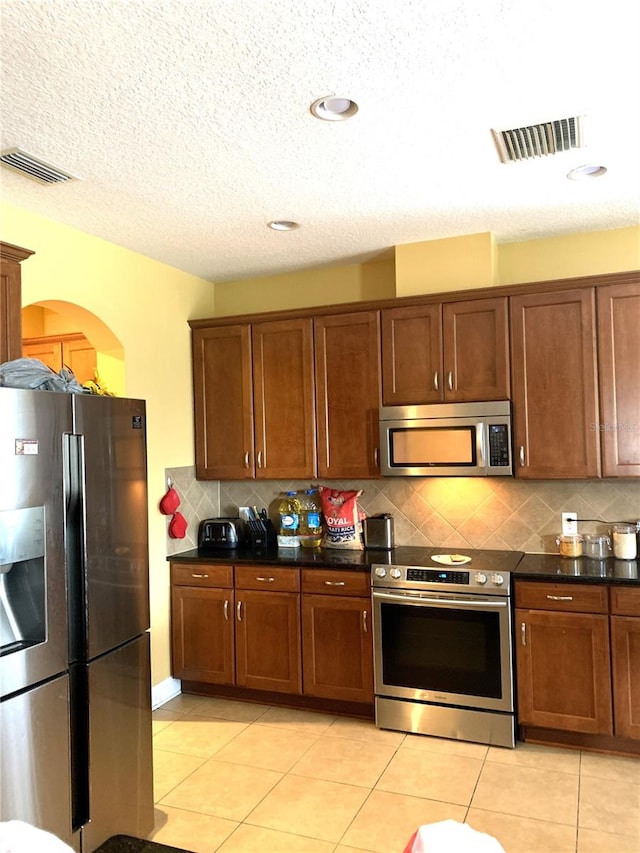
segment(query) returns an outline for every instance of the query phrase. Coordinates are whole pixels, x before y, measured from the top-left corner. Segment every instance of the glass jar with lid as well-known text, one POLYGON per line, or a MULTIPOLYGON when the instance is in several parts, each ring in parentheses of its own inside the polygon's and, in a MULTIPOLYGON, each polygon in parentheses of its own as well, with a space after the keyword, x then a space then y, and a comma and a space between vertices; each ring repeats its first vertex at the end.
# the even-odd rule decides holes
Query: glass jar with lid
POLYGON ((613 525, 612 532, 614 556, 618 559, 627 560, 634 560, 637 555, 637 551, 636 530, 634 525, 621 523, 613 525))
POLYGON ((610 555, 611 549, 611 541, 609 536, 605 534, 583 534, 583 552, 585 557, 600 560, 605 559, 610 555))
POLYGON ((556 542, 559 547, 560 556, 574 558, 582 556, 583 550, 582 544, 583 538, 581 534, 569 535, 562 534, 557 537, 556 542))

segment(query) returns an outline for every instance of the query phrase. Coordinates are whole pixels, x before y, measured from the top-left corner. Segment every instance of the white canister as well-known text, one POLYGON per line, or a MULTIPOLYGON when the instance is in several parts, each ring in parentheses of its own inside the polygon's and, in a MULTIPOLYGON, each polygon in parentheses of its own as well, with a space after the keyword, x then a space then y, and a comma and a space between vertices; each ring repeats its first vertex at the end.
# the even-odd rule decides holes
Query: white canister
POLYGON ((613 549, 615 558, 625 560, 634 560, 637 555, 637 550, 636 531, 634 526, 629 524, 617 524, 612 527, 613 549))

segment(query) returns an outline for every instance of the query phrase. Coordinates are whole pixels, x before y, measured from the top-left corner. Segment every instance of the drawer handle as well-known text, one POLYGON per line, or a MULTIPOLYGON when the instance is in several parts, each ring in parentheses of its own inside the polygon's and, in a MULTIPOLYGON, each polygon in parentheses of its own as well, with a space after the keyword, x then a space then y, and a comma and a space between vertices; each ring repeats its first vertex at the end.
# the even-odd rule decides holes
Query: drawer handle
POLYGON ((271 583, 275 581, 275 577, 271 577, 257 576, 256 581, 262 582, 266 582, 271 583))
POLYGON ((242 613, 241 611, 242 607, 242 603, 240 600, 237 604, 236 613, 237 611, 237 620, 242 623, 242 613))
POLYGON ((345 586, 345 582, 341 581, 332 581, 326 580, 325 579, 324 584, 328 586, 340 587, 344 587, 345 586))
POLYGON ((368 633, 368 629, 367 618, 368 614, 367 610, 363 610, 363 629, 364 633, 368 633))
POLYGON ((525 646, 527 645, 526 638, 526 623, 522 621, 521 626, 521 643, 524 647, 525 646))
POLYGON ((229 621, 229 601, 225 599, 223 607, 224 617, 225 621, 229 621))
POLYGON ((571 601, 573 600, 573 596, 563 596, 551 595, 547 595, 546 598, 550 600, 557 601, 571 601))
POLYGON ((206 579, 210 576, 207 574, 202 574, 192 573, 192 578, 202 579, 206 579))

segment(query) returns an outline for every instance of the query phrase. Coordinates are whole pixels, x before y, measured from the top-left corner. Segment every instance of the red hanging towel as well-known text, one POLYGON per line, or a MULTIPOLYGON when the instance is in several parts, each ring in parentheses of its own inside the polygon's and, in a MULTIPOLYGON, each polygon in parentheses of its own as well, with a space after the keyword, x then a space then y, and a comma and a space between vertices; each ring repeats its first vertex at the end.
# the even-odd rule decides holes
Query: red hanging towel
POLYGON ((178 494, 174 487, 170 486, 166 493, 160 501, 159 506, 160 512, 165 515, 173 515, 180 505, 180 499, 178 494))
POLYGON ((170 538, 181 539, 185 538, 187 527, 188 525, 186 520, 180 512, 175 512, 169 524, 168 531, 170 538))

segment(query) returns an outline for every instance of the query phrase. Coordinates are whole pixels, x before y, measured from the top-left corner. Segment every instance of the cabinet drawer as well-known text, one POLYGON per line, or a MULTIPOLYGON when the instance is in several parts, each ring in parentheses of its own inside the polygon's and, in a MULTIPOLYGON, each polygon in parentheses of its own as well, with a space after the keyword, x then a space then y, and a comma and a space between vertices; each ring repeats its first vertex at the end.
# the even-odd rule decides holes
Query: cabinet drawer
POLYGON ((299 569, 295 568, 267 566, 235 566, 235 585, 237 589, 245 589, 293 592, 299 591, 300 585, 299 569))
POLYGON ((611 613, 616 615, 635 616, 640 616, 640 588, 621 587, 613 586, 609 588, 610 596, 611 613))
POLYGON ((516 581, 515 586, 515 601, 516 607, 528 609, 553 610, 568 612, 603 613, 608 613, 608 604, 607 587, 603 585, 591 585, 583 584, 516 581))
POLYGON ((229 565, 219 565, 196 563, 191 564, 183 563, 171 563, 171 581, 173 585, 199 586, 223 588, 233 588, 233 567, 229 565))
POLYGON ((302 569, 302 591, 308 593, 346 595, 365 597, 370 597, 370 576, 368 572, 337 571, 318 569, 302 569))

